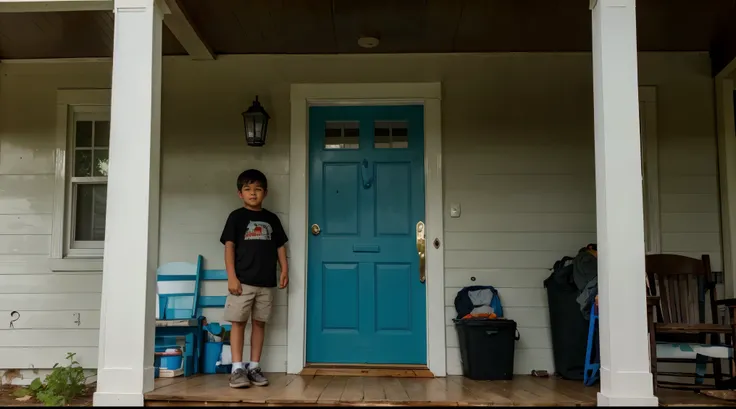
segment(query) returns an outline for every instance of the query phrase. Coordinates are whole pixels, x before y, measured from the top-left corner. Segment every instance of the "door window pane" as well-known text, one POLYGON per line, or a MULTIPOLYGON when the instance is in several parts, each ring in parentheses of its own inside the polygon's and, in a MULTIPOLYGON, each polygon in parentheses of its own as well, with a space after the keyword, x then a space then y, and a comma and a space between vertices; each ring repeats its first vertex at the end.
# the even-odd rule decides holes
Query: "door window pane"
POLYGON ((374 148, 386 148, 393 149, 408 148, 408 125, 406 121, 376 121, 374 124, 374 148))
POLYGON ((355 121, 344 122, 328 121, 325 124, 325 130, 324 145, 325 149, 359 149, 359 122, 355 121))

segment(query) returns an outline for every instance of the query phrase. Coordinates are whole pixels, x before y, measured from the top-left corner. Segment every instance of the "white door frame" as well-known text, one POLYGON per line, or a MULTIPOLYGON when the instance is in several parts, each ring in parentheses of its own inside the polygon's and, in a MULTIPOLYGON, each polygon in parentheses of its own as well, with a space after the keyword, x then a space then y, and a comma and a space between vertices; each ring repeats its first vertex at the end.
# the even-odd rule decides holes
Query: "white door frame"
POLYGON ((427 267, 426 291, 427 325, 427 367, 437 376, 446 376, 446 357, 444 283, 442 151, 441 106, 441 83, 366 83, 362 84, 291 84, 291 127, 289 173, 289 186, 290 270, 290 283, 288 288, 287 373, 294 374, 301 372, 306 362, 306 290, 308 215, 308 168, 309 164, 308 133, 308 107, 315 105, 398 105, 415 104, 424 106, 424 118, 425 220, 428 246, 426 251, 427 267), (432 244, 436 238, 441 244, 438 250, 432 244))

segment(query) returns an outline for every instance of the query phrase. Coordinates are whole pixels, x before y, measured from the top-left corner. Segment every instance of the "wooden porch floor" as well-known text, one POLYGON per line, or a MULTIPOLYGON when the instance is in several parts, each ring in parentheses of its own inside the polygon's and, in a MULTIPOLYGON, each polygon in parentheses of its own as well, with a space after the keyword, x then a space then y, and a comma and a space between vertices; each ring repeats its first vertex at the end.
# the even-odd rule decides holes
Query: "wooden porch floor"
MULTIPOLYGON (((156 379, 156 389, 146 395, 146 406, 289 406, 293 405, 328 406, 366 406, 370 405, 395 406, 595 406, 598 386, 585 387, 581 381, 570 381, 554 378, 538 378, 530 376, 515 376, 512 381, 475 381, 459 376, 449 376, 445 378, 409 378, 287 375, 282 373, 267 374, 271 383, 268 387, 254 387, 239 390, 228 388, 228 375, 204 375, 185 378, 156 379)), ((660 389, 659 396, 661 406, 732 406, 726 401, 712 398, 691 392, 660 389)))

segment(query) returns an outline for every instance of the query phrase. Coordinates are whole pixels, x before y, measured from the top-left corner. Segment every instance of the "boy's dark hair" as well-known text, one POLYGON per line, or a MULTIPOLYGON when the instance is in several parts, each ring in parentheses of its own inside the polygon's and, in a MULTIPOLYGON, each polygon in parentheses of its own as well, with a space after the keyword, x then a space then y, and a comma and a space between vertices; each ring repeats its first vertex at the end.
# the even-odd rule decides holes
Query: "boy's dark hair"
POLYGON ((242 190, 243 186, 256 183, 260 185, 264 190, 268 191, 267 182, 267 178, 263 173, 258 170, 254 169, 249 169, 244 171, 238 176, 237 181, 237 187, 238 191, 242 190))

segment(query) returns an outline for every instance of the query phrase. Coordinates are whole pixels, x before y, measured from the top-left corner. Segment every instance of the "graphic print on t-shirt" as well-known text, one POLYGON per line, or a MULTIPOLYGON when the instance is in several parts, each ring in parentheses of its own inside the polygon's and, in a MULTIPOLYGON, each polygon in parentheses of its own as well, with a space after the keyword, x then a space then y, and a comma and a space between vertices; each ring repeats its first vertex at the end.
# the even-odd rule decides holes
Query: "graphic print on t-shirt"
POLYGON ((250 221, 248 225, 244 236, 244 240, 271 240, 272 228, 270 224, 266 222, 258 221, 250 221))

